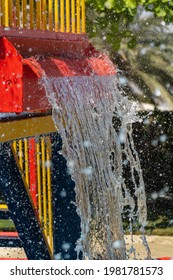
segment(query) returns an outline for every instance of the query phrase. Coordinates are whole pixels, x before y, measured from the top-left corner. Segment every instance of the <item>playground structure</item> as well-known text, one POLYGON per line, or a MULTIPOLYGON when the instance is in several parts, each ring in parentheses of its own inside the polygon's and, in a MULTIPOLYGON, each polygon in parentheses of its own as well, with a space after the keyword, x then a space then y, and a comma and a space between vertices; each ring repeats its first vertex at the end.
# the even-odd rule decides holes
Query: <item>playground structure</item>
MULTIPOLYGON (((62 204, 57 200, 58 194, 66 188, 70 188, 71 195, 74 199, 72 183, 66 183, 64 178, 61 174, 56 176, 57 169, 61 170, 65 168, 65 161, 57 155, 57 150, 61 148, 61 141, 51 118, 51 107, 47 99, 44 88, 39 84, 39 79, 45 75, 49 77, 111 75, 116 73, 114 66, 107 57, 97 52, 89 42, 85 32, 85 1, 73 0, 60 1, 44 0, 37 1, 1 0, 0 5, 0 110, 1 115, 0 122, 0 140, 1 144, 0 159, 1 163, 0 174, 0 189, 7 204, 10 216, 14 221, 21 243, 25 250, 28 259, 53 259, 56 254, 61 251, 61 246, 64 241, 61 235, 70 236, 74 247, 78 236, 70 232, 70 225, 63 225, 76 219, 75 230, 80 233, 79 218, 75 216, 75 209, 67 210, 68 202, 62 204), (63 212, 65 212, 63 219, 59 219, 63 212)), ((71 253, 71 259, 75 254, 71 253)))

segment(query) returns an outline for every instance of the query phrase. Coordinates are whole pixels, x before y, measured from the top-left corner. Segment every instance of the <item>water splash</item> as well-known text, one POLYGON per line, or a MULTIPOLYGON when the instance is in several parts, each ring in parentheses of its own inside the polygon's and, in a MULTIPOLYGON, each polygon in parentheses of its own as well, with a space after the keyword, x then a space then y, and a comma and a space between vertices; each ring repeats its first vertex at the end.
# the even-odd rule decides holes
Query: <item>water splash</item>
POLYGON ((68 169, 75 182, 76 199, 78 210, 81 220, 81 237, 76 247, 78 251, 82 250, 84 259, 126 259, 127 257, 123 233, 122 220, 122 215, 124 207, 128 205, 129 209, 129 219, 132 221, 134 217, 138 217, 139 222, 144 228, 146 221, 146 200, 142 172, 138 156, 134 146, 132 135, 132 123, 137 121, 134 108, 130 104, 127 98, 122 96, 122 92, 117 83, 116 76, 109 76, 103 77, 93 76, 91 77, 77 77, 51 78, 43 77, 40 82, 45 87, 48 98, 53 110, 53 120, 63 140, 63 154, 67 160, 68 165, 68 169), (123 177, 123 165, 124 159, 129 165, 133 186, 133 190, 128 188, 123 177))

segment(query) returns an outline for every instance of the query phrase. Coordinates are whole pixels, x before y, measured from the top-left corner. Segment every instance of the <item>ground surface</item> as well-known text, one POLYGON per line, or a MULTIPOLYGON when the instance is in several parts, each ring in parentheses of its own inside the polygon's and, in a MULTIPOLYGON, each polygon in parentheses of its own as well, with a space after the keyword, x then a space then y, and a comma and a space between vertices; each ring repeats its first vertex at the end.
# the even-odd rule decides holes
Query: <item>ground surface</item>
MULTIPOLYGON (((168 256, 166 257, 173 257, 173 237, 167 236, 148 236, 147 239, 151 252, 151 254, 152 258, 156 258, 168 256)), ((26 256, 24 250, 20 248, 0 248, 0 258, 26 258, 26 256)), ((134 236, 134 246, 136 250, 136 253, 137 259, 145 259, 147 255, 145 247, 142 243, 140 236, 134 236)), ((131 247, 132 243, 131 244, 130 236, 125 236, 126 246, 127 244, 127 250, 131 247)), ((130 258, 133 259, 133 254, 131 254, 130 258)))
MULTIPOLYGON (((169 257, 173 257, 173 236, 147 236, 147 241, 151 251, 151 256, 152 258, 169 257)), ((144 246, 140 236, 134 236, 134 246, 136 250, 137 259, 146 259, 147 255, 145 246, 144 246)), ((127 247, 128 250, 131 247, 132 243, 130 239, 130 236, 126 236, 125 239, 127 247)), ((133 254, 129 257, 133 259, 133 254)))

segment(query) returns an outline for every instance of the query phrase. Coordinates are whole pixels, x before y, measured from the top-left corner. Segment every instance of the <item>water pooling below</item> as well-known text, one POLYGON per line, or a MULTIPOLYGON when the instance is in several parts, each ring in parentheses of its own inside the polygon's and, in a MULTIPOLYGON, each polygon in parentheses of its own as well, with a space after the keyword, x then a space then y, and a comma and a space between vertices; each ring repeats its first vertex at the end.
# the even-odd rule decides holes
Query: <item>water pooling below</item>
MULTIPOLYGON (((133 143, 132 134, 132 123, 138 121, 135 114, 135 110, 126 97, 124 97, 121 90, 118 85, 116 76, 96 76, 86 77, 74 77, 54 78, 42 77, 41 84, 45 87, 48 99, 53 109, 53 119, 56 127, 61 135, 63 143, 63 154, 67 161, 68 169, 75 183, 76 200, 77 210, 81 220, 81 238, 77 241, 76 249, 78 253, 82 250, 84 259, 107 259, 111 260, 116 259, 127 259, 131 253, 136 259, 136 253, 133 244, 132 225, 133 221, 137 219, 143 230, 147 216, 145 190, 139 159, 133 143), (122 220, 122 214, 125 208, 128 213, 128 218, 130 222, 129 230, 130 229, 132 244, 130 251, 127 254, 124 238, 122 220), (123 177, 123 164, 128 164, 130 171, 130 175, 132 183, 132 187, 128 188, 123 177), (116 121, 113 128, 113 119, 116 121)), ((142 232, 143 243, 146 248, 148 259, 150 252, 145 237, 142 232)))

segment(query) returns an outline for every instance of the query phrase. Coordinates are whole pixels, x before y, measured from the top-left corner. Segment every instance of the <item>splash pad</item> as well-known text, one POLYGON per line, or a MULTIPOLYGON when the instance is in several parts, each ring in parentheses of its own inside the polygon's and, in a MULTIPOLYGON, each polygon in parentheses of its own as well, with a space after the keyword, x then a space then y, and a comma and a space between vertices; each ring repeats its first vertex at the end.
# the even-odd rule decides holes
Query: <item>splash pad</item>
MULTIPOLYGON (((64 12, 61 5, 61 15, 57 14, 56 6, 54 7, 55 17, 50 21, 46 15, 52 14, 40 0, 34 8, 37 13, 32 13, 24 2, 21 7, 10 5, 6 11, 2 4, 0 9, 5 11, 1 20, 0 69, 1 89, 0 94, 2 99, 0 106, 1 113, 26 113, 34 117, 38 114, 47 114, 51 108, 54 122, 62 138, 63 144, 63 154, 67 159, 68 172, 75 181, 76 203, 76 210, 81 220, 81 236, 76 242, 76 251, 79 256, 81 250, 85 259, 127 259, 123 233, 121 215, 125 206, 128 206, 128 216, 131 223, 137 217, 143 229, 146 221, 146 207, 144 185, 139 160, 133 144, 131 126, 132 122, 136 120, 134 109, 130 107, 127 99, 122 97, 122 93, 117 83, 116 72, 115 68, 107 56, 101 54, 92 47, 85 34, 84 18, 80 27, 80 16, 84 15, 84 1, 80 11, 80 5, 76 1, 76 17, 71 6, 71 14, 66 10, 67 19, 63 22, 64 12), (122 164, 126 161, 130 168, 133 185, 133 191, 127 188, 124 181, 122 164), (112 123, 113 116, 117 121, 114 129, 112 123), (60 28, 56 27, 61 17, 60 28), (13 18, 8 17, 12 14, 13 18)), ((61 254, 53 249, 48 241, 52 238, 53 226, 47 228, 47 224, 52 224, 51 208, 54 202, 51 196, 50 180, 55 176, 55 168, 50 177, 50 166, 45 164, 51 162, 49 151, 51 145, 41 141, 40 147, 35 139, 31 140, 24 145, 13 143, 13 150, 17 160, 21 164, 19 170, 16 169, 16 191, 13 195, 19 194, 17 183, 19 179, 23 195, 30 210, 28 225, 34 223, 33 241, 36 234, 40 233, 40 239, 34 241, 38 252, 35 258, 61 258, 61 254), (29 166, 21 167, 23 163, 21 155, 26 154, 23 160, 26 161, 29 148, 30 156, 29 166), (42 180, 43 190, 40 201, 35 198, 39 195, 40 180, 42 180), (39 152, 43 155, 41 160, 42 166, 41 176, 39 174, 39 152), (29 181, 25 184, 19 177, 23 170, 24 181, 29 181), (43 158, 45 157, 44 144, 47 150, 47 161, 43 158), (28 185, 30 194, 24 189, 28 185), (41 241, 42 249, 37 245, 41 241), (35 186, 34 192, 31 185, 35 186), (26 174, 30 174, 27 180, 26 174)), ((21 218, 22 228, 18 227, 19 235, 30 259, 35 255, 27 249, 26 239, 30 238, 25 232, 25 212, 21 209, 21 218)), ((10 195, 12 184, 6 193, 2 190, 6 197, 10 195)), ((12 206, 12 201, 7 199, 9 210, 12 206)), ((132 246, 130 254, 136 252, 132 246)), ((17 217, 13 217, 17 226, 17 217)), ((54 236, 54 249, 56 241, 56 236, 54 236)), ((70 244, 67 237, 65 244, 70 244)), ((29 137, 34 136, 31 130, 29 137)), ((7 145, 10 150, 11 143, 7 145)), ((145 236, 143 240, 146 246, 145 236)), ((21 208, 25 206, 21 203, 21 208)), ((16 139, 11 136, 12 140, 16 139)))

